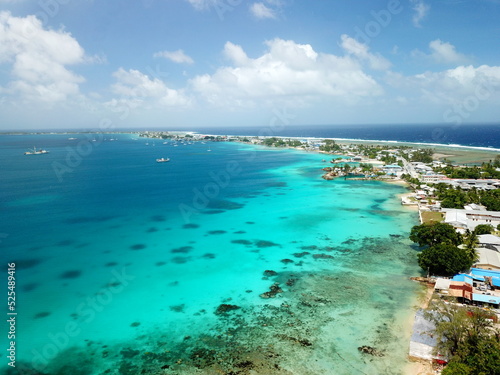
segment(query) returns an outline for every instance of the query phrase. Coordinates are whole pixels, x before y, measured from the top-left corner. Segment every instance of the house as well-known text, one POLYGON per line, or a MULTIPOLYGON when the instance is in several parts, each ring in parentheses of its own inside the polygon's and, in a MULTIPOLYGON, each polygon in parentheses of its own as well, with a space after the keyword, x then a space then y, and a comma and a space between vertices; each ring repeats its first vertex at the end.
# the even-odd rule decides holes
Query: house
POLYGON ((495 270, 500 271, 500 252, 487 248, 481 247, 476 249, 477 253, 479 257, 478 261, 473 265, 477 268, 489 270, 495 270))
POLYGON ((422 181, 428 183, 437 183, 444 182, 442 181, 447 179, 447 177, 445 175, 433 173, 434 172, 429 172, 424 175, 421 178, 422 181))
POLYGON ((434 323, 425 317, 424 310, 420 309, 416 312, 415 316, 412 335, 410 341, 409 353, 410 357, 427 360, 442 359, 442 356, 437 356, 433 354, 434 349, 437 345, 436 336, 432 335, 436 328, 434 323))
POLYGON ((402 173, 403 169, 402 167, 396 164, 392 164, 390 165, 386 165, 382 167, 382 171, 387 174, 390 175, 397 175, 398 173, 402 173))
POLYGON ((470 303, 472 299, 473 287, 472 278, 460 277, 462 278, 452 279, 438 278, 434 288, 436 292, 458 298, 460 302, 470 303))
POLYGON ((445 222, 453 226, 458 230, 463 232, 467 229, 472 231, 477 225, 482 224, 489 224, 496 228, 500 223, 500 212, 496 211, 455 209, 443 208, 441 211, 445 213, 445 222))
POLYGON ((468 222, 466 213, 462 212, 461 211, 461 210, 452 209, 450 210, 446 210, 445 213, 445 218, 444 222, 453 226, 454 228, 459 229, 464 231, 468 228, 467 227, 468 222))
POLYGON ((472 268, 469 274, 461 274, 455 275, 451 281, 441 282, 439 286, 442 289, 436 290, 442 294, 457 297, 460 302, 468 304, 492 306, 497 309, 500 304, 500 270, 489 270, 478 268, 472 268))
POLYGON ((484 247, 490 248, 494 250, 497 250, 497 248, 500 248, 500 237, 490 234, 484 234, 482 235, 478 235, 478 242, 484 247))
POLYGON ((485 211, 487 207, 473 203, 470 204, 464 206, 465 211, 466 210, 477 211, 485 211))

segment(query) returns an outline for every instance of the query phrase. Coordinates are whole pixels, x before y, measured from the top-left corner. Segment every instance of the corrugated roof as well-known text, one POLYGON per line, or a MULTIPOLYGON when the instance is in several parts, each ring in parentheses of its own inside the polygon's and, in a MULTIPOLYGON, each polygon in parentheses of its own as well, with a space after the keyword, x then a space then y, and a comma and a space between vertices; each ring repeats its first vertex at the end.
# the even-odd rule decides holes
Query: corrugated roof
POLYGON ((450 211, 446 211, 445 216, 445 223, 454 223, 463 224, 465 227, 467 224, 467 216, 465 212, 462 212, 458 210, 454 210, 450 211))
POLYGON ((486 276, 496 278, 500 278, 500 271, 487 270, 476 268, 472 268, 471 270, 471 274, 478 276, 486 276))
POLYGON ((436 281, 436 285, 435 283, 434 289, 440 289, 438 290, 448 289, 450 285, 451 280, 449 279, 441 278, 437 278, 436 281))
POLYGON ((493 244, 500 245, 500 237, 490 234, 484 234, 482 235, 478 235, 478 239, 479 243, 484 244, 493 244))
POLYGON ((479 256, 479 260, 475 263, 477 264, 484 265, 488 265, 492 266, 496 268, 500 268, 500 255, 497 251, 486 248, 476 248, 477 252, 479 256))
POLYGON ((484 302, 482 303, 500 304, 500 297, 495 297, 497 296, 479 294, 473 293, 473 301, 484 302))
POLYGON ((463 274, 457 274, 459 275, 455 275, 452 280, 455 281, 462 281, 467 283, 471 285, 473 284, 472 276, 471 278, 469 275, 463 274))

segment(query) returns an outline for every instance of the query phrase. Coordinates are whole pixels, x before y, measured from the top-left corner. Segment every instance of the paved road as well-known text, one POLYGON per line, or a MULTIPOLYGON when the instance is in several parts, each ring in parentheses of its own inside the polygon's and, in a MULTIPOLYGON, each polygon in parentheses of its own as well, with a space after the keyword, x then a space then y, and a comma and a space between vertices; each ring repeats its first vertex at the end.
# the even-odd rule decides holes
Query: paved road
POLYGON ((400 159, 403 163, 404 172, 407 174, 408 174, 413 178, 420 178, 420 176, 415 170, 412 164, 402 157, 399 157, 400 159))

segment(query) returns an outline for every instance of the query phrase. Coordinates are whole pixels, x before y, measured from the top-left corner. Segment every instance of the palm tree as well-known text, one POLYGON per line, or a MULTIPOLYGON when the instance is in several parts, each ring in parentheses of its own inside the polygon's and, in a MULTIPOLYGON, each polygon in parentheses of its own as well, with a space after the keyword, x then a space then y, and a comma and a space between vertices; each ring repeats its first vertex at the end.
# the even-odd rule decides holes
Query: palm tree
POLYGON ((474 262, 478 260, 478 255, 476 249, 479 243, 478 237, 475 231, 471 231, 467 229, 465 239, 464 246, 465 244, 465 249, 470 259, 474 262))

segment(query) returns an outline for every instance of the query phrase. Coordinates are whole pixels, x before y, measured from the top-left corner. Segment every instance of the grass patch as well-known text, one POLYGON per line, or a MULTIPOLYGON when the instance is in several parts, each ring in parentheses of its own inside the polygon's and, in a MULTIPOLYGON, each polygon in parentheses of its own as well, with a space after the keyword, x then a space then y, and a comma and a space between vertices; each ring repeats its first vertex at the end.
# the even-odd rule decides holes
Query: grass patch
POLYGON ((444 218, 442 213, 440 212, 435 212, 425 211, 421 213, 423 223, 438 222, 442 222, 444 218))

